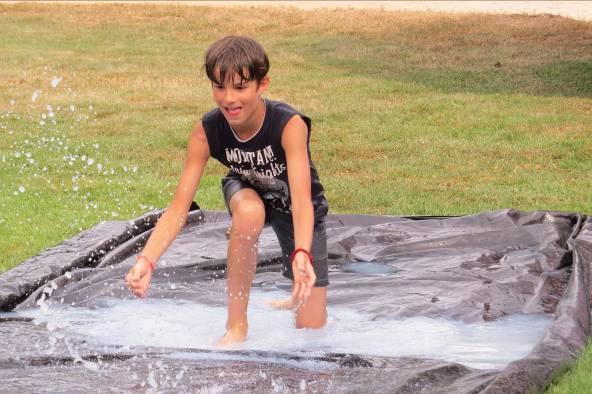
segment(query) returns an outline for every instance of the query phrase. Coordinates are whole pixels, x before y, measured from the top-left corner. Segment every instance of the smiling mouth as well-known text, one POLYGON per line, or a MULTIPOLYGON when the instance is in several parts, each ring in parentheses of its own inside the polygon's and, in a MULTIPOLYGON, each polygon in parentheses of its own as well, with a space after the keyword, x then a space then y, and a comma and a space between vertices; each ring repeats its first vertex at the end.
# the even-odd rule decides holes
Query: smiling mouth
POLYGON ((242 107, 225 107, 225 109, 229 115, 234 116, 239 114, 242 107))

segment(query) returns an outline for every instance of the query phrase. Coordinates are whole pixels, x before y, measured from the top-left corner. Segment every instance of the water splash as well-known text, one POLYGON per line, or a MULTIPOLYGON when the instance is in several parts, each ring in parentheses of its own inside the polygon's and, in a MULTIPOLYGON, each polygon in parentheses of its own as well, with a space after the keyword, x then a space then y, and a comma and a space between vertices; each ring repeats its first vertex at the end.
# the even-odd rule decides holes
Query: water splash
MULTIPOLYGON (((493 322, 466 324, 458 321, 420 317, 404 319, 374 318, 346 307, 329 307, 329 322, 323 330, 295 330, 292 311, 271 310, 265 302, 270 299, 285 298, 287 294, 280 291, 270 291, 254 288, 251 293, 249 311, 249 338, 235 349, 295 353, 349 353, 391 357, 423 357, 458 362, 474 368, 502 368, 510 362, 525 356, 542 337, 552 320, 550 316, 515 314, 493 322)), ((63 327, 64 333, 83 337, 99 346, 107 345, 175 348, 214 349, 213 343, 223 334, 227 308, 172 300, 122 300, 104 297, 95 309, 89 309, 56 304, 49 306, 50 313, 33 310, 19 312, 41 323, 52 323, 57 327, 63 327)))
POLYGON ((52 88, 56 88, 60 83, 63 79, 63 77, 54 76, 51 80, 51 84, 52 88))
POLYGON ((33 102, 34 102, 38 99, 42 92, 41 90, 36 90, 32 93, 31 100, 33 102))

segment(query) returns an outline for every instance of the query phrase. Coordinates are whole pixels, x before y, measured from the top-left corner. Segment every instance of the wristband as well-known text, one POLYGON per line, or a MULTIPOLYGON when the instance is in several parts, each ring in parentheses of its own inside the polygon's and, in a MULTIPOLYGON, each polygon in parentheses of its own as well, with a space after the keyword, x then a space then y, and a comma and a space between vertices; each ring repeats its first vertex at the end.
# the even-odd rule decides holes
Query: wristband
POLYGON ((148 257, 144 255, 141 255, 137 257, 136 261, 138 262, 143 259, 144 260, 148 263, 150 271, 154 271, 155 267, 155 263, 148 258, 148 257))
POLYGON ((290 263, 293 262, 295 255, 300 252, 305 253, 309 258, 311 265, 313 264, 313 258, 309 251, 305 250, 307 249, 300 248, 296 248, 291 254, 289 258, 290 263))

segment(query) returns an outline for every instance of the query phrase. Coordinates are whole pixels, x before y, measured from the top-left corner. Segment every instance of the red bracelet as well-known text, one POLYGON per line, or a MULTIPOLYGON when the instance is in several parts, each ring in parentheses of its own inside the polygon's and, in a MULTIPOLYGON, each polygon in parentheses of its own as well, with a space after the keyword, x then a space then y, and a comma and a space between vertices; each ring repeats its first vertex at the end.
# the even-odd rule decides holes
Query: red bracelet
POLYGON ((300 248, 296 248, 291 254, 289 258, 290 263, 293 262, 294 258, 297 253, 302 252, 306 254, 309 258, 311 265, 313 264, 313 258, 309 251, 305 250, 307 249, 300 248))
POLYGON ((137 257, 136 261, 138 262, 142 259, 144 259, 148 264, 151 271, 154 271, 155 269, 155 263, 148 258, 148 257, 144 255, 141 255, 137 257))

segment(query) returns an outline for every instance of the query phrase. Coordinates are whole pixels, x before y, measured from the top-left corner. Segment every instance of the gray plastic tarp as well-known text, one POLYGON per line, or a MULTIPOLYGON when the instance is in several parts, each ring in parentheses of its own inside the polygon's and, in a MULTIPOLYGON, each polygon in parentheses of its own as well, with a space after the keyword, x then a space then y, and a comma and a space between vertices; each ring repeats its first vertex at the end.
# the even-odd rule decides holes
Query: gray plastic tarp
MULTIPOLYGON (((376 319, 386 316, 397 319, 414 317, 441 318, 468 323, 494 321, 513 314, 546 314, 553 322, 527 356, 499 369, 476 369, 436 358, 400 357, 381 357, 364 354, 266 352, 262 351, 125 347, 97 347, 81 338, 53 339, 51 347, 44 346, 57 331, 18 313, 39 306, 39 299, 93 309, 105 298, 132 299, 122 280, 150 233, 160 212, 153 212, 130 222, 107 222, 85 231, 57 246, 47 250, 0 275, 0 309, 7 313, 0 315, 0 380, 4 391, 79 391, 98 388, 114 392, 154 388, 158 391, 199 391, 214 388, 227 392, 257 391, 368 392, 521 392, 545 387, 554 373, 578 356, 586 344, 590 326, 590 264, 592 260, 592 220, 584 215, 564 212, 503 210, 462 217, 399 217, 352 215, 330 215, 327 220, 330 279, 329 305, 345 305, 376 319), (350 267, 371 262, 393 270, 381 275, 361 275, 350 267), (147 375, 165 360, 168 377, 152 384, 149 378, 140 385, 137 375, 147 375), (311 369, 310 360, 331 367, 311 369), (195 357, 175 358, 180 351, 195 357)), ((224 286, 205 285, 223 281, 227 246, 225 232, 230 218, 224 213, 206 213, 198 209, 191 212, 188 224, 164 255, 153 278, 149 298, 187 301, 209 305, 225 305, 224 286)), ((261 235, 255 287, 289 289, 289 282, 280 275, 279 246, 273 232, 267 227, 261 235)))

